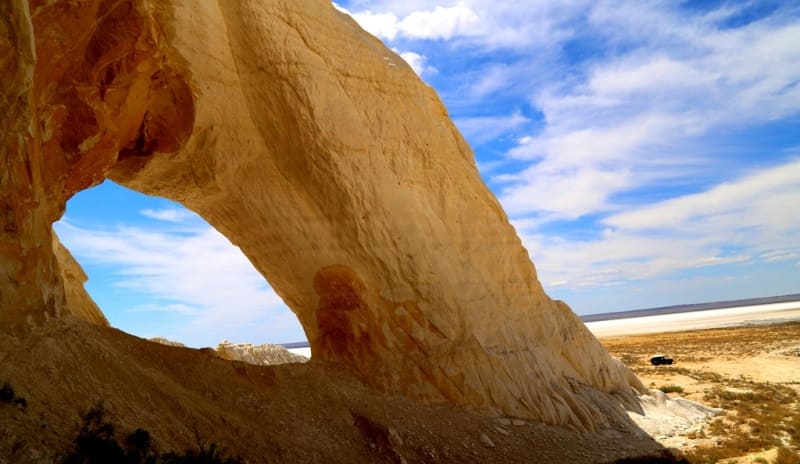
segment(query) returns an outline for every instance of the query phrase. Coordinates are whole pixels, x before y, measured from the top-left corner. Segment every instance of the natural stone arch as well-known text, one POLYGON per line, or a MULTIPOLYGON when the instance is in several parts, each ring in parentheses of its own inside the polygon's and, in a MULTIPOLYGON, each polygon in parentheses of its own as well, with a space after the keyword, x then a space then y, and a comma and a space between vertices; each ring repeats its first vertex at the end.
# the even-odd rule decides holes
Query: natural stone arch
MULTIPOLYGON (((19 282, 25 277, 17 269, 39 269, 40 279, 4 289, 3 318, 14 320, 9 301, 28 318, 39 313, 80 313, 64 299, 64 273, 57 270, 51 247, 42 245, 69 196, 108 177, 139 192, 173 198, 201 215, 242 250, 301 320, 316 360, 342 363, 374 387, 432 401, 447 401, 586 430, 606 423, 627 421, 620 403, 633 407, 642 384, 603 348, 565 304, 548 299, 537 279, 533 265, 499 204, 480 178, 470 150, 437 97, 399 57, 324 0, 158 1, 145 0, 31 3, 33 31, 26 27, 28 4, 12 0, 8 36, 19 52, 28 33, 35 37, 37 66, 17 53, 21 79, 2 83, 7 96, 22 120, 4 120, 2 129, 35 128, 23 147, 6 135, 7 166, 27 165, 35 180, 30 201, 22 204, 10 196, 2 200, 16 219, 28 213, 37 220, 24 223, 38 239, 33 242, 13 231, 4 236, 0 267, 19 282)), ((27 193, 20 178, 3 177, 5 183, 27 193)))

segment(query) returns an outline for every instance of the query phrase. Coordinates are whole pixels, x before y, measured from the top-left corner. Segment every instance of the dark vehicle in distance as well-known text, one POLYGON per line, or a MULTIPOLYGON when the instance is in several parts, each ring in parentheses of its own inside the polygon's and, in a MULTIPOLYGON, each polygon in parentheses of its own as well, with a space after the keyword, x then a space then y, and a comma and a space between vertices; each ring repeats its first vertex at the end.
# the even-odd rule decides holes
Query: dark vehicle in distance
POLYGON ((658 354, 651 357, 650 361, 654 366, 663 365, 671 365, 674 361, 672 357, 666 356, 662 354, 658 354))

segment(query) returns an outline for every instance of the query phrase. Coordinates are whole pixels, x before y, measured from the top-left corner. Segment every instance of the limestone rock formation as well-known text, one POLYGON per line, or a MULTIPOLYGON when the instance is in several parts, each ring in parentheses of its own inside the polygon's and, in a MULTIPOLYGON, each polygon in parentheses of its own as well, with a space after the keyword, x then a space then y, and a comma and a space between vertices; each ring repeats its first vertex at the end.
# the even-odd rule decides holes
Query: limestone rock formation
POLYGON ((67 248, 54 236, 53 246, 57 260, 57 266, 60 272, 64 288, 64 295, 65 301, 64 308, 68 308, 70 314, 97 325, 107 326, 108 322, 100 309, 85 290, 84 285, 88 277, 67 248))
POLYGON ((254 345, 249 343, 240 343, 234 344, 225 340, 219 344, 215 350, 218 355, 224 359, 246 362, 250 364, 261 365, 271 365, 308 362, 308 358, 290 352, 282 346, 269 344, 254 345))
MULTIPOLYGON (((224 339, 214 350, 205 349, 211 351, 221 358, 234 361, 240 361, 256 365, 274 365, 294 363, 303 363, 310 360, 306 357, 294 354, 283 347, 279 345, 266 344, 256 345, 249 343, 232 343, 224 339)), ((185 348, 186 346, 182 343, 161 337, 152 337, 149 341, 169 346, 185 348)))
POLYGON ((45 314, 86 313, 66 286, 53 250, 51 223, 61 216, 68 197, 108 177, 138 191, 174 199, 200 214, 241 249, 297 315, 307 333, 315 360, 342 364, 377 388, 430 401, 446 401, 585 430, 626 418, 619 404, 636 407, 634 390, 645 391, 637 379, 607 352, 566 305, 548 298, 537 279, 534 267, 502 208, 480 178, 470 149, 454 126, 437 96, 400 58, 325 0, 246 0, 236 1, 152 0, 7 1, 0 5, 0 88, 2 92, 0 206, 0 321, 42 320, 45 314))

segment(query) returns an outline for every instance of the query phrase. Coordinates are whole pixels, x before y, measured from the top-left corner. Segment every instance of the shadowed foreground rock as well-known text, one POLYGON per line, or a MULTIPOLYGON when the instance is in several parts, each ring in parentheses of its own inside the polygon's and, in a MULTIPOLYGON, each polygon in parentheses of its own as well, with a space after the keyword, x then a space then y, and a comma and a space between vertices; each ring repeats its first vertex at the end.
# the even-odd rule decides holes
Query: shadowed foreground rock
POLYGON ((648 436, 632 430, 605 429, 579 435, 561 427, 516 419, 492 417, 447 404, 427 405, 396 395, 377 392, 338 366, 317 362, 276 366, 259 366, 222 359, 212 351, 159 345, 107 327, 93 326, 68 316, 26 329, 3 334, 0 350, 0 386, 8 380, 18 395, 28 399, 24 410, 0 401, 0 464, 37 464, 58 462, 58 456, 73 448, 80 426, 80 416, 102 399, 119 441, 138 428, 148 430, 159 453, 197 449, 197 434, 208 445, 216 442, 226 455, 239 455, 248 463, 340 463, 367 464, 404 462, 413 463, 612 463, 618 459, 658 453, 661 446, 648 436), (496 446, 485 445, 484 436, 496 446))
POLYGON ((374 387, 432 402, 449 402, 584 430, 611 424, 628 426, 624 409, 637 407, 635 390, 644 391, 640 382, 602 347, 567 306, 545 296, 528 255, 496 199, 481 181, 471 152, 433 90, 420 81, 404 61, 325 0, 255 0, 198 2, 193 0, 42 1, 9 0, 0 5, 0 144, 0 322, 16 327, 69 313, 103 325, 106 320, 80 291, 83 275, 67 265, 51 229, 71 195, 109 178, 138 191, 177 200, 206 219, 243 251, 300 319, 311 344, 314 359, 343 365, 374 387))

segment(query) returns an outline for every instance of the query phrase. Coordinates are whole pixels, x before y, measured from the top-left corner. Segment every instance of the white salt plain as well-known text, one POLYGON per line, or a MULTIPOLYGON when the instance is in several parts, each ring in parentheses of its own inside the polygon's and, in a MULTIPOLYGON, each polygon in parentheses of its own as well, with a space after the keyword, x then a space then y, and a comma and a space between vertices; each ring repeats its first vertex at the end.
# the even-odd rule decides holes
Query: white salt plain
MULTIPOLYGON (((585 325, 596 337, 605 337, 681 331, 728 327, 782 323, 795 321, 800 322, 800 301, 792 302, 776 303, 679 313, 646 316, 589 322, 585 325)), ((290 348, 288 351, 311 358, 310 347, 290 348)))
POLYGON ((604 337, 669 332, 752 325, 758 325, 800 321, 800 301, 794 302, 777 303, 707 310, 683 313, 655 315, 621 319, 597 321, 586 323, 587 328, 597 337, 604 337))

